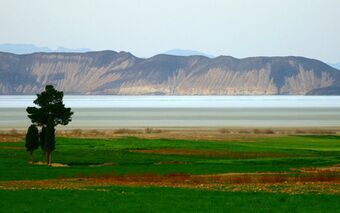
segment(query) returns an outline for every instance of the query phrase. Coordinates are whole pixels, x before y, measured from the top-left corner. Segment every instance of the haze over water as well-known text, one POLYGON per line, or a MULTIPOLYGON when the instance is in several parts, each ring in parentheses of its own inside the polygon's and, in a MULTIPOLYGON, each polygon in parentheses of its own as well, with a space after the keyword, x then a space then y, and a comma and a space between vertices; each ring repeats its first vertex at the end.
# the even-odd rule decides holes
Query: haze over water
MULTIPOLYGON (((66 128, 113 128, 154 127, 258 127, 340 127, 340 98, 336 96, 65 96, 64 101, 65 105, 72 108, 74 112, 73 121, 66 128)), ((34 106, 33 101, 37 96, 0 96, 0 128, 4 129, 11 128, 26 128, 30 123, 25 110, 26 106, 34 106)))

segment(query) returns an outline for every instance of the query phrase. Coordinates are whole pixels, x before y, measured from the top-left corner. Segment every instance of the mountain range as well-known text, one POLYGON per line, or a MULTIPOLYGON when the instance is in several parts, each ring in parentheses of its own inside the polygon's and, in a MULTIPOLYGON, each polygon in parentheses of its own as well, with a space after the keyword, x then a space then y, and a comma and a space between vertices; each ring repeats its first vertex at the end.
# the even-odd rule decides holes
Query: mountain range
POLYGON ((40 52, 87 52, 92 50, 87 48, 82 48, 72 49, 63 47, 59 47, 56 49, 51 49, 47 47, 39 47, 33 44, 0 44, 0 52, 7 52, 17 54, 28 54, 40 52))
POLYGON ((214 56, 209 54, 204 53, 199 51, 192 50, 180 49, 171 49, 173 50, 169 50, 163 53, 164 54, 168 55, 183 56, 204 56, 210 58, 214 58, 214 56))
POLYGON ((75 53, 37 53, 20 55, 2 52, 0 54, 0 94, 4 95, 23 94, 35 94, 41 91, 46 84, 52 84, 67 94, 142 95, 340 95, 340 71, 318 60, 301 57, 253 57, 240 59, 229 56, 221 56, 213 58, 198 55, 192 56, 177 56, 161 54, 148 58, 139 58, 128 52, 102 51, 95 52, 75 53))

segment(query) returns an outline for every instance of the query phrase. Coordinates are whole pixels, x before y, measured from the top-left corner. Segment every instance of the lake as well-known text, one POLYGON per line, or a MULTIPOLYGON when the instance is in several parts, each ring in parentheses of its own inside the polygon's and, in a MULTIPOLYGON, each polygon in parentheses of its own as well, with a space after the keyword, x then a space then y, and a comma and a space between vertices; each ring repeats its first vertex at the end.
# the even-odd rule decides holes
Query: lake
MULTIPOLYGON (((255 127, 340 127, 340 96, 64 96, 64 102, 67 107, 72 107, 74 112, 73 121, 66 128, 111 128, 156 127, 255 127)), ((37 96, 0 96, 0 128, 4 129, 19 128, 26 128, 30 123, 25 110, 26 106, 34 106, 33 101, 37 96)))

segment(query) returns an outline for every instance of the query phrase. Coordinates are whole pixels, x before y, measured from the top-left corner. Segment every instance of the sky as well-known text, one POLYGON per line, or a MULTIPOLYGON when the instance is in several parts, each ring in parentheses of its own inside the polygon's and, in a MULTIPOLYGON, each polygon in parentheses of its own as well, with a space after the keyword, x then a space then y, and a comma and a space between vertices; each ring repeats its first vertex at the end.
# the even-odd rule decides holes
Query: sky
POLYGON ((49 47, 53 49, 62 46, 69 48, 89 48, 93 50, 103 50, 128 51, 139 57, 149 57, 173 49, 188 49, 200 51, 213 55, 229 55, 240 58, 255 56, 282 56, 291 55, 302 56, 319 59, 331 63, 340 62, 340 0, 334 0, 28 0, 0 0, 0 44, 9 43, 26 43, 49 47))

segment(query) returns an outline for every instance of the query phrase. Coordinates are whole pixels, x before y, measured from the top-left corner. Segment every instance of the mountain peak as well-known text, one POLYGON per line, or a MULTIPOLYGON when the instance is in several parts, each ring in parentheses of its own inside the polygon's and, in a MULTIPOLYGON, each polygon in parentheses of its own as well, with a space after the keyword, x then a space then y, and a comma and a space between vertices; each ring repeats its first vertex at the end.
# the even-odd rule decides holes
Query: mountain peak
POLYGON ((169 50, 163 53, 164 54, 168 55, 181 56, 204 56, 210 58, 214 58, 214 56, 209 54, 204 53, 199 51, 192 50, 180 49, 171 49, 173 50, 169 50))

